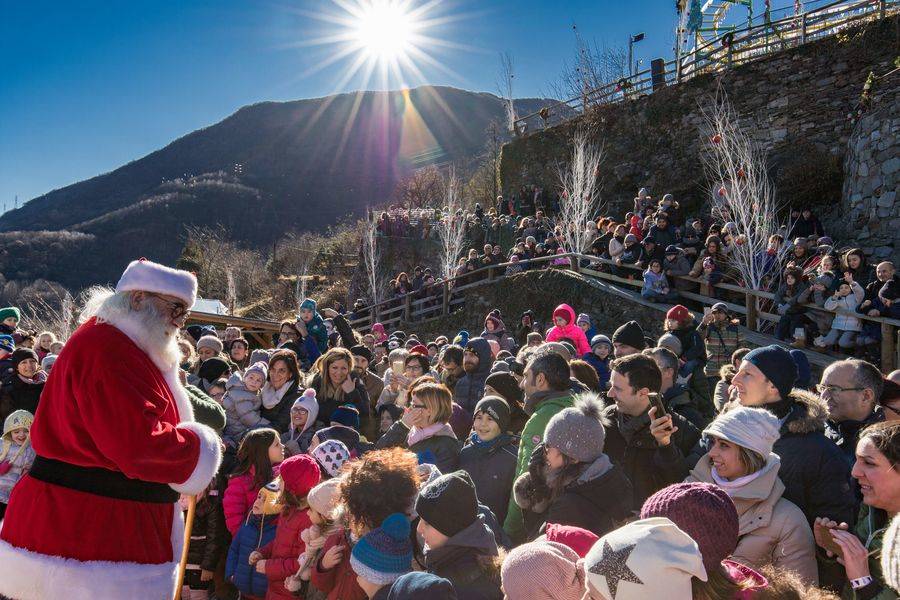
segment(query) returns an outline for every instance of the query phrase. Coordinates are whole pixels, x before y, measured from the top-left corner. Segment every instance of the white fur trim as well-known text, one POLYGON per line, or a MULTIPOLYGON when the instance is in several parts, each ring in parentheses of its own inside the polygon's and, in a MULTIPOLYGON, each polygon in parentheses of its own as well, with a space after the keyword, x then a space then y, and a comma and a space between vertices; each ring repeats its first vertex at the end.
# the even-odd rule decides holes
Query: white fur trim
POLYGON ((198 494, 207 488, 218 470, 221 459, 221 449, 219 437, 213 429, 196 422, 179 423, 178 428, 191 431, 198 435, 200 442, 200 452, 197 464, 188 479, 184 482, 169 484, 171 488, 178 492, 191 495, 198 494))
POLYGON ((193 408, 190 402, 188 394, 184 387, 181 383, 178 374, 179 367, 175 367, 167 370, 162 370, 163 376, 175 401, 179 417, 179 423, 193 422, 195 420, 194 415, 193 408))
POLYGON ((145 291, 177 297, 182 300, 190 307, 196 302, 197 280, 194 275, 186 271, 171 268, 145 259, 130 262, 124 271, 116 287, 115 292, 136 291, 145 291))

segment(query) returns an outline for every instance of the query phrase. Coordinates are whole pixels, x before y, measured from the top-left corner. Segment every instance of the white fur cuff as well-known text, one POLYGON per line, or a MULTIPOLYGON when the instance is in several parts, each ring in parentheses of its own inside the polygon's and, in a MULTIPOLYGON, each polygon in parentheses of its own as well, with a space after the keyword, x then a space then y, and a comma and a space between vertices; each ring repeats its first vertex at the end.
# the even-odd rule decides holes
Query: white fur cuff
POLYGON ((192 431, 200 438, 200 451, 197 463, 193 471, 187 480, 181 483, 169 483, 170 487, 180 493, 195 495, 200 493, 207 488, 218 470, 221 459, 221 444, 218 436, 213 429, 197 422, 182 422, 177 428, 192 431))

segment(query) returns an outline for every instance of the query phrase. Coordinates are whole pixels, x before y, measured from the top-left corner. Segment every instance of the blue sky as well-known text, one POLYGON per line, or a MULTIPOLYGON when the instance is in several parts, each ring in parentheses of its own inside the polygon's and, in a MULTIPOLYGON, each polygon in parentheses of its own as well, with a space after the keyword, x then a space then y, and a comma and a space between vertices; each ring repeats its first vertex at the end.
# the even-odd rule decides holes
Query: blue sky
MULTIPOLYGON (((48 191, 110 170, 140 157, 193 130, 213 124, 249 103, 315 97, 364 87, 359 76, 336 88, 350 61, 340 61, 316 72, 309 72, 338 51, 339 45, 311 46, 303 44, 335 28, 309 15, 342 12, 332 0, 105 0, 9 2, 4 2, 0 28, 0 211, 11 207, 16 193, 21 203, 48 191)), ((609 44, 626 44, 630 32, 645 31, 646 39, 635 47, 635 58, 671 57, 676 16, 673 0, 482 0, 440 0, 430 16, 442 21, 424 32, 449 44, 424 49, 451 72, 421 63, 423 78, 409 77, 407 84, 434 83, 497 93, 498 52, 509 51, 516 65, 515 96, 541 96, 574 50, 573 22, 584 37, 609 44)), ((366 89, 383 87, 372 80, 366 89)))

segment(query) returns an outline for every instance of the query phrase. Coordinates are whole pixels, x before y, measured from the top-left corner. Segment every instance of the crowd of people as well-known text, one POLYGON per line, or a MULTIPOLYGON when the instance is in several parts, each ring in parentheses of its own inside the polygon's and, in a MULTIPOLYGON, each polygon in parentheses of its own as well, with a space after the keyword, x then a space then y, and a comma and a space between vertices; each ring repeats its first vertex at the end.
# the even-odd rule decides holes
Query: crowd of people
MULTIPOLYGON (((724 302, 699 319, 683 304, 666 312, 663 337, 651 340, 636 320, 601 333, 593 316, 564 303, 545 316, 527 310, 510 329, 500 309, 486 314, 480 336, 462 331, 432 339, 375 325, 369 333, 354 331, 344 315, 309 300, 281 327, 273 348, 255 348, 237 328, 191 325, 179 331, 180 374, 198 421, 218 431, 224 451, 219 471, 196 501, 182 598, 325 598, 337 600, 439 598, 481 599, 776 598, 897 598, 900 579, 900 371, 884 375, 875 365, 860 359, 836 360, 815 378, 802 351, 775 345, 749 349, 724 302)), ((3 434, 0 449, 0 512, 36 458, 28 434, 35 420, 52 418, 41 410, 41 391, 64 344, 51 334, 31 336, 18 329, 18 309, 0 308, 3 434)))

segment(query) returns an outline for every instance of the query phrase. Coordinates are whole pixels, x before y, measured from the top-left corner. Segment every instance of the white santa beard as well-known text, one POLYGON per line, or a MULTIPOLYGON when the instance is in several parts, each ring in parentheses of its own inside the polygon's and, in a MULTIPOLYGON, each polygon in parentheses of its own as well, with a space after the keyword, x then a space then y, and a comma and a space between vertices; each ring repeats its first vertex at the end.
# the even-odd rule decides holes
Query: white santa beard
POLYGON ((131 308, 130 302, 124 303, 116 294, 103 303, 96 315, 98 322, 109 323, 122 331, 137 345, 148 354, 157 366, 164 372, 168 371, 179 362, 181 356, 175 334, 177 329, 169 323, 168 316, 151 303, 146 303, 142 309, 136 311, 131 308))

